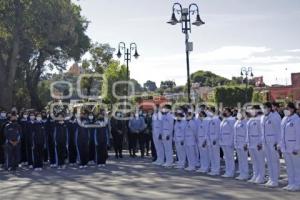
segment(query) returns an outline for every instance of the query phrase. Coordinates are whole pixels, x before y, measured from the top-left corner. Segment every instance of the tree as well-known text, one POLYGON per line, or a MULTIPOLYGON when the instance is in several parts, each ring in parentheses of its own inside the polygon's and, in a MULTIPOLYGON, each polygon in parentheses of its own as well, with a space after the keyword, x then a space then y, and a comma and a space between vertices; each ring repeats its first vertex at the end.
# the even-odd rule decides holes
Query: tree
POLYGON ((148 91, 154 92, 157 88, 156 83, 153 81, 149 80, 147 81, 143 84, 144 88, 148 91))
POLYGON ((69 0, 54 0, 50 1, 38 0, 0 0, 0 22, 0 33, 0 45, 6 47, 0 53, 0 57, 5 59, 0 60, 0 84, 6 85, 6 96, 0 96, 0 104, 7 108, 11 107, 12 101, 12 89, 15 79, 16 71, 20 70, 24 75, 25 82, 30 96, 32 106, 40 109, 41 105, 38 94, 38 84, 43 73, 47 70, 52 70, 55 68, 61 70, 65 69, 67 62, 72 58, 77 61, 86 51, 90 45, 89 37, 85 34, 88 24, 87 20, 80 15, 81 10, 80 7, 74 4, 69 0))
POLYGON ((230 86, 224 86, 220 87, 216 87, 215 90, 215 102, 218 104, 222 103, 225 106, 236 107, 238 104, 239 102, 242 105, 248 102, 251 102, 252 99, 253 89, 254 88, 250 87, 246 89, 246 87, 230 86), (247 99, 245 99, 246 95, 247 93, 247 99))
POLYGON ((169 80, 165 81, 161 81, 160 88, 165 89, 170 88, 172 90, 176 85, 177 84, 173 81, 169 80))
POLYGON ((221 85, 225 85, 230 83, 230 80, 227 79, 223 77, 217 75, 209 71, 201 71, 201 70, 196 72, 191 75, 191 79, 192 83, 199 83, 203 88, 203 86, 214 87, 221 85))

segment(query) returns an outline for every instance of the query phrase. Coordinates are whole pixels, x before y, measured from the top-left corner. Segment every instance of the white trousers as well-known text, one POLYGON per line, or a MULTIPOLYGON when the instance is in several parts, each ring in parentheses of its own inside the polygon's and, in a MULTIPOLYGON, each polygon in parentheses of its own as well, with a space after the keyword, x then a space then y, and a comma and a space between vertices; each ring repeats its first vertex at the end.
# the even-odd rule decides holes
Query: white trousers
POLYGON ((163 139, 163 146, 165 158, 166 162, 164 162, 168 165, 172 165, 173 163, 173 153, 172 142, 172 138, 169 138, 169 140, 163 139))
POLYGON ((298 187, 300 187, 300 155, 294 155, 291 153, 284 153, 284 157, 286 164, 287 168, 288 182, 289 185, 294 185, 298 187))
POLYGON ((251 148, 249 151, 252 163, 253 175, 253 176, 257 181, 262 182, 264 180, 265 174, 265 158, 263 150, 258 151, 255 147, 255 149, 251 148))
POLYGON ((274 145, 266 144, 264 146, 264 150, 267 162, 269 175, 269 180, 273 182, 274 183, 278 183, 280 166, 279 163, 279 155, 277 151, 275 150, 274 145))
POLYGON ((157 156, 157 160, 156 161, 161 164, 163 164, 165 159, 164 149, 162 140, 160 140, 156 137, 153 137, 153 141, 155 146, 157 156))
POLYGON ((195 145, 189 146, 191 145, 185 145, 185 147, 188 163, 188 167, 191 168, 195 169, 196 167, 196 150, 195 145))
POLYGON ((211 171, 212 173, 219 174, 220 172, 220 146, 218 145, 211 145, 213 146, 209 146, 209 162, 211 167, 211 171))
POLYGON ((237 150, 236 148, 238 159, 238 164, 240 173, 240 177, 244 178, 248 178, 249 177, 249 173, 248 156, 248 151, 243 150, 245 149, 238 148, 237 150))
POLYGON ((177 165, 181 167, 185 167, 186 161, 186 155, 185 146, 180 144, 182 143, 180 142, 175 142, 176 151, 177 153, 178 161, 177 165))
POLYGON ((202 145, 198 145, 198 150, 200 154, 200 162, 201 170, 206 171, 208 171, 209 167, 209 150, 207 146, 203 148, 202 145))
POLYGON ((230 146, 222 146, 222 149, 224 153, 225 161, 225 174, 229 176, 234 176, 235 172, 235 168, 234 155, 234 148, 230 146))

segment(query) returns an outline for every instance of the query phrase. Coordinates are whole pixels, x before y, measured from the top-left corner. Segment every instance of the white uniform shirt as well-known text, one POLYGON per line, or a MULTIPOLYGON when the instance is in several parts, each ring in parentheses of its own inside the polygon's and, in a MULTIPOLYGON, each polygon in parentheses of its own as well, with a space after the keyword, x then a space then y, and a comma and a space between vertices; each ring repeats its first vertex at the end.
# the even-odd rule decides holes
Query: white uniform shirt
POLYGON ((281 129, 280 125, 281 123, 281 119, 280 117, 277 113, 273 112, 272 112, 267 115, 262 116, 261 120, 261 124, 262 128, 261 127, 262 133, 262 140, 264 144, 269 144, 271 145, 278 144, 278 143, 280 139, 281 129))
POLYGON ((196 119, 197 133, 197 142, 199 146, 201 146, 205 143, 203 142, 207 142, 208 138, 208 131, 210 120, 210 118, 206 117, 208 118, 200 119, 196 119))
POLYGON ((185 145, 190 146, 196 145, 196 138, 197 130, 196 121, 193 119, 186 121, 186 125, 184 131, 184 141, 185 145))
POLYGON ((261 125, 260 126, 261 116, 256 116, 258 117, 252 118, 250 119, 247 124, 247 141, 248 147, 253 149, 257 148, 257 145, 262 144, 262 139, 261 141, 262 136, 261 125))
POLYGON ((294 151, 299 153, 300 151, 300 119, 298 115, 296 114, 293 115, 288 117, 286 117, 282 120, 281 129, 281 136, 280 145, 282 152, 292 153, 294 151))
POLYGON ((234 126, 234 147, 237 149, 242 149, 247 143, 247 120, 243 119, 245 120, 237 120, 234 126))
POLYGON ((160 134, 162 134, 162 116, 160 112, 156 113, 154 113, 152 117, 152 133, 154 137, 158 139, 160 134))
POLYGON ((177 142, 183 142, 184 140, 184 135, 185 131, 184 130, 187 124, 186 120, 182 119, 184 120, 179 120, 175 122, 174 129, 174 141, 177 142))
POLYGON ((173 118, 172 114, 168 113, 164 115, 162 115, 162 135, 163 139, 166 139, 167 136, 171 137, 169 138, 171 139, 173 135, 174 123, 174 116, 173 118))
POLYGON ((208 142, 209 146, 213 146, 213 143, 216 142, 216 145, 219 145, 220 133, 220 125, 221 121, 219 117, 217 116, 215 116, 211 118, 207 121, 209 121, 208 128, 208 142))
POLYGON ((223 146, 233 146, 234 142, 234 125, 236 121, 234 117, 224 118, 220 125, 220 145, 223 146))

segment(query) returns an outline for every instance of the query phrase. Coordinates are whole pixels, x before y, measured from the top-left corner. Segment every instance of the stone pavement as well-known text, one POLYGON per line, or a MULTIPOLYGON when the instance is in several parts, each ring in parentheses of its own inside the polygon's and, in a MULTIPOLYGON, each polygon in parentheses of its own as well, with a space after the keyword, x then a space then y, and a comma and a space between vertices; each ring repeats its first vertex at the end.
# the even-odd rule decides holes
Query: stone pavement
MULTIPOLYGON (((138 158, 135 159, 127 157, 121 160, 110 159, 106 168, 100 169, 92 166, 85 170, 81 170, 70 167, 65 170, 52 169, 48 168, 41 172, 37 172, 30 170, 24 168, 14 174, 4 171, 0 171, 0 200, 16 200, 20 199, 25 200, 45 200, 49 199, 68 200, 111 199, 140 199, 144 200, 151 199, 211 199, 209 200, 218 199, 224 200, 233 199, 245 199, 276 200, 299 199, 300 193, 293 193, 287 192, 279 188, 273 189, 264 188, 263 186, 250 184, 245 182, 232 179, 226 179, 219 177, 212 177, 193 172, 186 172, 182 170, 172 169, 167 169, 157 166, 152 165, 149 158, 142 159, 138 158)), ((284 175, 279 183, 283 186, 287 181, 284 175)))

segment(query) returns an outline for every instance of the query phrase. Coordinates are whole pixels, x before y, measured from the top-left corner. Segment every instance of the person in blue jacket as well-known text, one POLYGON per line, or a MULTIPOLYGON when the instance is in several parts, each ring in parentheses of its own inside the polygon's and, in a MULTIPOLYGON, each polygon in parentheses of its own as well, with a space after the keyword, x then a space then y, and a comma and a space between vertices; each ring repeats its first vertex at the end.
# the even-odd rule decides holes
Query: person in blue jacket
POLYGON ((89 132, 87 127, 86 126, 88 122, 87 121, 87 117, 86 113, 81 113, 79 118, 80 122, 78 125, 78 129, 77 129, 75 138, 76 142, 77 149, 79 158, 79 167, 80 169, 87 168, 87 165, 89 161, 89 132))
POLYGON ((105 111, 101 110, 99 115, 96 121, 97 128, 93 129, 95 130, 94 135, 95 146, 96 158, 96 163, 98 167, 104 167, 106 163, 106 161, 108 157, 107 147, 108 141, 108 119, 109 118, 105 117, 105 111))
POLYGON ((49 148, 48 143, 48 133, 47 129, 48 119, 47 112, 43 110, 41 113, 42 121, 43 124, 45 129, 45 143, 43 155, 44 155, 44 162, 47 163, 48 163, 49 159, 49 150, 48 146, 49 148))
POLYGON ((91 163, 95 162, 95 143, 94 138, 95 126, 94 128, 95 124, 95 117, 93 112, 89 112, 87 121, 89 137, 89 158, 88 158, 91 163))
POLYGON ((65 169, 65 158, 67 151, 68 132, 67 124, 65 123, 64 119, 64 115, 63 113, 59 113, 57 118, 57 122, 55 123, 54 132, 55 151, 56 157, 56 164, 59 170, 60 169, 65 169))
POLYGON ((56 167, 56 162, 55 149, 54 132, 55 122, 54 117, 50 115, 47 120, 46 126, 46 130, 47 140, 48 150, 50 166, 52 168, 56 167))
POLYGON ((5 126, 4 131, 5 136, 6 140, 6 151, 5 156, 6 154, 6 168, 10 171, 14 171, 17 169, 20 159, 20 151, 21 131, 21 127, 18 122, 17 119, 17 114, 18 113, 12 112, 10 120, 5 126))
POLYGON ((33 167, 35 171, 41 171, 43 167, 44 155, 44 151, 46 143, 45 126, 42 120, 42 116, 41 113, 37 113, 36 118, 34 129, 32 136, 32 147, 33 163, 33 167))

